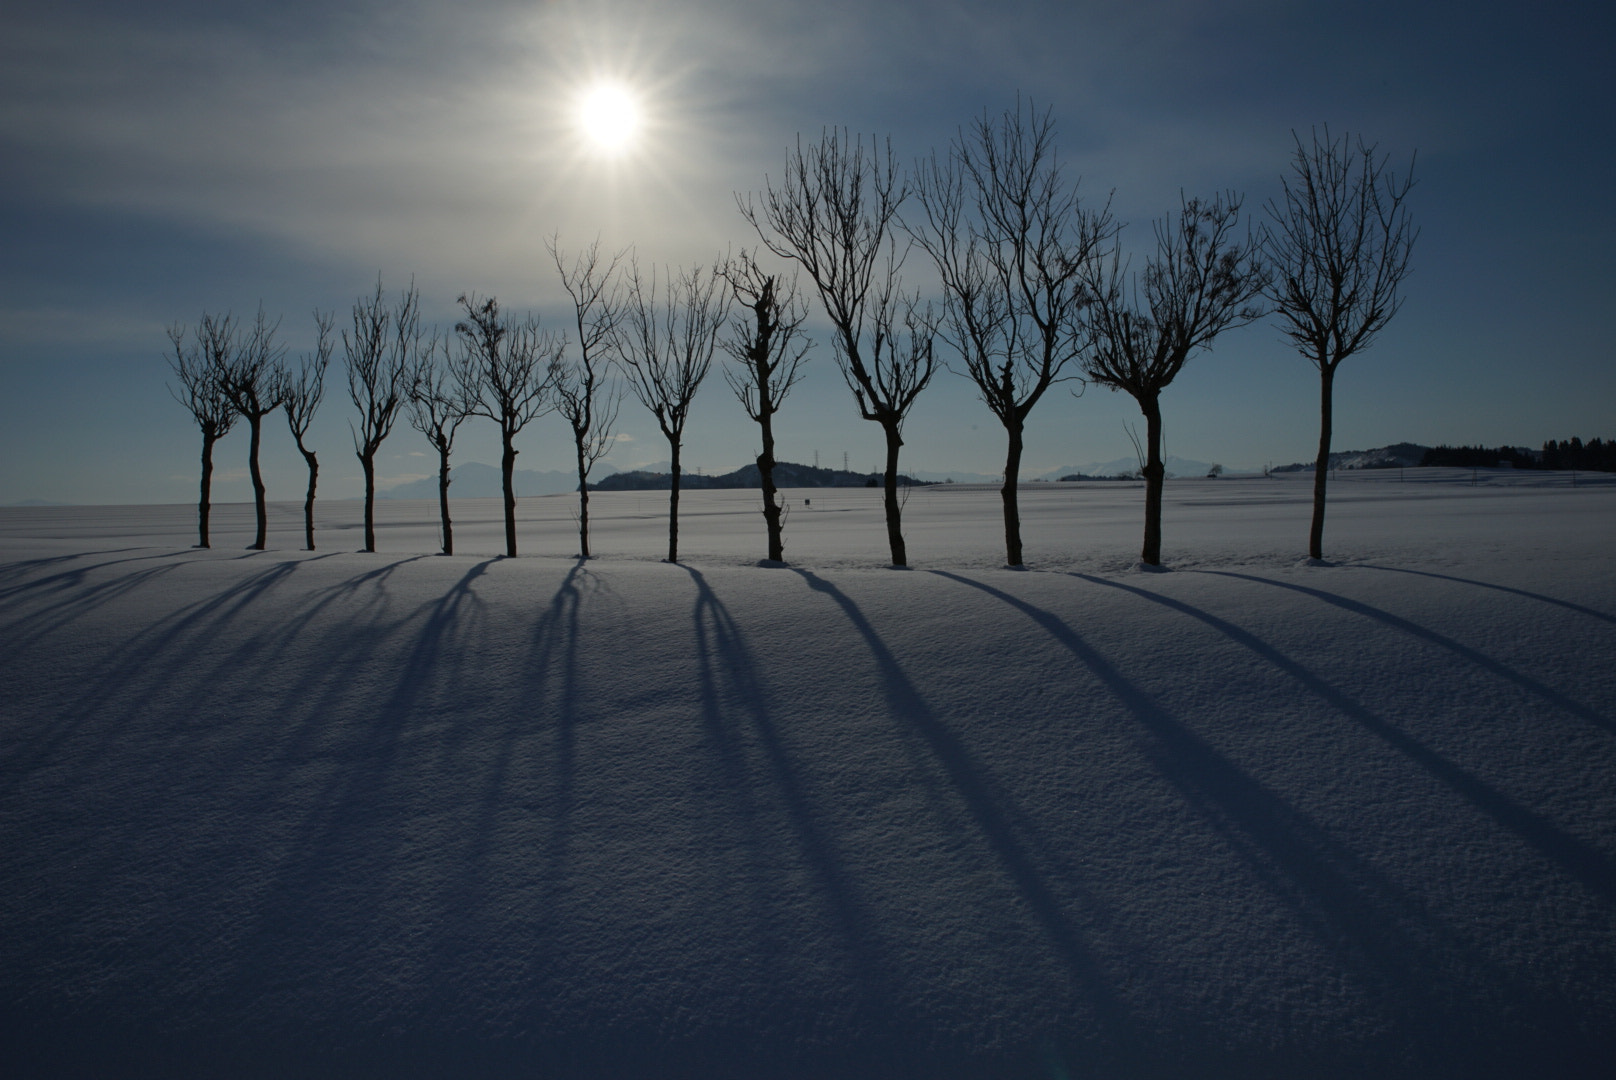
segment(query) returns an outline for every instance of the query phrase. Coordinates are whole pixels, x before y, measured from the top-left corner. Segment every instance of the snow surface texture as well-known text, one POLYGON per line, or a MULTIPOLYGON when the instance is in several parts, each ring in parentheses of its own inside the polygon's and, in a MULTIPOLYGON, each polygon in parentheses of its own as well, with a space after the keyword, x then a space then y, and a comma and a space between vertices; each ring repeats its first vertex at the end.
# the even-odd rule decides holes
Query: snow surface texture
POLYGON ((1035 485, 1023 498, 1032 573, 1001 569, 996 492, 959 486, 914 492, 907 509, 913 572, 886 569, 877 491, 791 492, 786 569, 758 568, 763 528, 749 491, 686 495, 681 566, 662 564, 664 497, 636 492, 595 496, 597 560, 571 560, 570 497, 523 501, 520 559, 502 559, 497 503, 459 503, 458 556, 438 557, 431 504, 383 503, 378 555, 356 554, 358 503, 326 503, 316 553, 299 552, 300 506, 275 505, 270 552, 249 553, 251 507, 218 507, 214 551, 193 550, 188 507, 0 509, 0 1072, 20 1076, 1052 1077, 1605 1075, 1616 1027, 1616 485, 1561 477, 1413 470, 1335 484, 1324 567, 1303 562, 1310 478, 1170 482, 1164 535, 1170 574, 1134 572, 1142 493, 1133 485, 1035 485))

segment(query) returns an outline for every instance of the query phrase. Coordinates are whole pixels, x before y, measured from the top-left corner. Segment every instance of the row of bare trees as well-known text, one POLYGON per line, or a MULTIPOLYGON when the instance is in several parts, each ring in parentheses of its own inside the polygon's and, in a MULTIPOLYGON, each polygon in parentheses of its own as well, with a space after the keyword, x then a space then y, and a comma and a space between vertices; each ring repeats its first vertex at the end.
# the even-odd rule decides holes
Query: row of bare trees
POLYGON ((805 314, 794 285, 763 269, 748 252, 710 268, 642 275, 637 265, 592 246, 570 261, 552 241, 549 252, 573 305, 572 332, 549 331, 534 315, 512 316, 493 297, 459 296, 461 316, 449 334, 421 326, 419 295, 413 284, 391 302, 380 284, 352 305, 352 326, 334 335, 334 315, 316 311, 317 344, 293 372, 275 338, 279 327, 261 311, 250 327, 239 327, 233 317, 204 314, 191 334, 178 324, 170 329, 177 397, 193 415, 204 436, 198 546, 208 547, 213 446, 243 417, 251 427, 249 458, 258 518, 254 549, 265 547, 264 488, 258 463, 262 418, 280 407, 310 472, 305 515, 306 547, 314 549, 313 512, 319 460, 306 441, 339 335, 350 397, 359 414, 352 426, 354 449, 365 477, 364 550, 375 551, 376 456, 401 414, 437 451, 443 553, 453 554, 453 527, 449 508, 450 460, 457 432, 468 418, 485 418, 500 427, 506 553, 517 555, 514 476, 517 438, 530 423, 553 410, 566 420, 573 434, 578 481, 579 557, 589 558, 588 473, 610 448, 623 392, 610 368, 654 417, 669 443, 676 476, 670 500, 668 560, 678 559, 679 464, 690 407, 719 347, 733 355, 738 367, 726 375, 744 406, 762 428, 771 558, 782 559, 781 508, 773 496, 772 417, 798 378, 806 350, 799 331, 805 314), (748 315, 729 326, 729 310, 738 300, 748 315))
MULTIPOLYGON (((904 423, 941 364, 969 379, 1007 434, 1002 502, 1007 565, 1024 565, 1016 489, 1028 416, 1057 382, 1095 383, 1133 396, 1146 422, 1141 467, 1147 485, 1142 563, 1160 564, 1163 485, 1161 395, 1188 362, 1225 331, 1276 314, 1286 335, 1321 375, 1321 429, 1309 554, 1321 558, 1334 377, 1341 360, 1365 348, 1398 309, 1415 234, 1407 206, 1412 171, 1398 178, 1372 145, 1319 132, 1297 146, 1281 198, 1266 204, 1266 223, 1241 225, 1242 196, 1183 197, 1178 210, 1154 222, 1154 248, 1137 268, 1125 253, 1109 202, 1088 206, 1058 157, 1052 115, 1020 101, 998 117, 985 114, 906 175, 887 144, 833 130, 788 152, 783 174, 736 202, 766 250, 805 274, 831 331, 834 357, 862 418, 880 425, 886 445, 883 503, 892 564, 907 565, 898 482, 904 423), (931 261, 942 295, 929 302, 903 288, 903 264, 916 247, 931 261)), ((570 262, 552 240, 548 251, 574 308, 568 331, 549 332, 533 316, 511 317, 493 297, 464 296, 452 335, 422 330, 414 286, 390 306, 380 288, 354 304, 352 329, 341 332, 350 396, 360 413, 353 440, 366 477, 365 546, 373 551, 374 456, 401 409, 437 451, 444 552, 454 551, 447 492, 454 435, 466 418, 481 417, 499 425, 507 555, 515 555, 515 438, 533 419, 556 410, 572 428, 579 483, 579 555, 589 557, 588 474, 610 447, 624 386, 655 417, 672 455, 668 560, 677 562, 681 450, 692 401, 720 348, 732 359, 725 378, 761 434, 760 471, 769 560, 784 560, 784 514, 774 482, 773 417, 804 371, 806 306, 795 279, 769 272, 750 251, 706 267, 643 274, 625 252, 607 258, 594 244, 570 262)), ((252 428, 250 459, 258 511, 257 548, 264 544, 263 487, 256 462, 261 418, 281 404, 311 473, 306 511, 309 548, 317 462, 303 442, 333 349, 331 316, 316 314, 319 344, 292 377, 274 343, 275 327, 262 315, 239 334, 229 318, 203 317, 189 347, 178 326, 172 332, 180 394, 203 430, 202 545, 207 544, 207 497, 212 445, 242 416, 252 428)))

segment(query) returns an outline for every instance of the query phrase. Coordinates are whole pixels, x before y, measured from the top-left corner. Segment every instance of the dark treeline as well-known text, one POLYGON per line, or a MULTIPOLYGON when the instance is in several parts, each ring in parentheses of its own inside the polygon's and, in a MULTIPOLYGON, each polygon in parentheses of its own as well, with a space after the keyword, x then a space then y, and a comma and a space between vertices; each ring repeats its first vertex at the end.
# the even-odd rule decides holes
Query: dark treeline
POLYGON ((1616 441, 1595 438, 1585 443, 1575 436, 1564 442, 1550 440, 1544 443, 1540 454, 1520 447, 1440 446, 1427 450, 1419 464, 1428 467, 1490 468, 1509 467, 1521 469, 1616 472, 1616 441))
POLYGON ((1566 442, 1548 441, 1543 446, 1543 468, 1550 469, 1616 472, 1616 440, 1593 439, 1585 444, 1575 436, 1566 442))

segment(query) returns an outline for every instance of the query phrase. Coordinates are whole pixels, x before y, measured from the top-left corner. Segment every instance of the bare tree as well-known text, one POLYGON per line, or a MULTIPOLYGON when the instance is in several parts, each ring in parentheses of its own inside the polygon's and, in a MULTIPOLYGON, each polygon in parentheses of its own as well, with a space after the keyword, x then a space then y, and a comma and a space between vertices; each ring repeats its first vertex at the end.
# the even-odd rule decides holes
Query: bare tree
POLYGON ((746 311, 733 323, 731 335, 720 342, 735 364, 724 369, 725 380, 761 431, 762 449, 756 460, 761 482, 769 561, 782 562, 784 513, 774 481, 775 443, 772 420, 781 403, 802 376, 804 359, 812 343, 802 338, 801 329, 807 309, 799 299, 796 280, 784 281, 762 269, 751 254, 743 250, 738 257, 721 268, 733 298, 746 311))
POLYGON ((357 299, 352 307, 352 331, 342 332, 350 397, 360 414, 360 424, 353 429, 354 448, 365 476, 364 551, 374 552, 375 457, 383 441, 389 435, 406 398, 409 365, 420 344, 419 295, 413 283, 401 294, 396 308, 388 305, 379 276, 375 294, 357 299))
POLYGON ((598 241, 589 245, 569 266, 560 251, 557 238, 552 238, 547 246, 563 284, 573 303, 574 323, 578 337, 578 357, 559 368, 555 388, 556 408, 572 429, 578 478, 579 558, 590 559, 588 473, 608 453, 615 439, 614 428, 621 400, 621 391, 606 384, 604 362, 613 347, 615 331, 622 316, 622 295, 615 275, 623 253, 612 256, 603 266, 598 241))
POLYGON ((438 483, 443 555, 453 555, 453 536, 448 494, 451 478, 450 456, 459 426, 469 415, 471 406, 466 397, 465 388, 455 374, 448 341, 433 331, 427 338, 412 365, 407 392, 407 415, 411 426, 424 435, 439 456, 438 483))
POLYGON ((1285 337, 1314 364, 1321 377, 1321 420, 1309 545, 1310 558, 1321 559, 1332 423, 1333 379, 1341 361, 1366 347, 1403 304, 1399 286, 1409 270, 1410 251, 1419 232, 1412 225, 1406 198, 1413 185, 1413 160, 1402 179, 1387 169, 1388 156, 1376 157, 1376 147, 1351 138, 1331 139, 1327 127, 1322 136, 1315 130, 1309 146, 1293 133, 1296 145, 1290 177, 1283 177, 1284 205, 1272 200, 1265 207, 1272 224, 1264 234, 1264 251, 1275 272, 1268 293, 1279 316, 1285 337))
POLYGON ((253 323, 229 354, 209 350, 209 356, 216 361, 213 373, 221 392, 249 425, 249 470, 255 498, 256 534, 251 549, 264 550, 267 543, 266 493, 259 461, 262 418, 281 404, 282 375, 281 362, 285 348, 274 341, 280 320, 270 323, 261 306, 253 323))
POLYGON ((1052 117, 1018 101, 1016 108, 992 120, 986 114, 955 139, 945 159, 934 153, 922 166, 914 190, 922 211, 909 231, 936 263, 946 298, 940 334, 958 352, 981 397, 1007 431, 1007 449, 1002 496, 1007 563, 1015 568, 1024 565, 1017 492, 1027 416, 1052 384, 1079 377, 1065 373, 1087 346, 1082 319, 1090 299, 1084 278, 1099 258, 1103 244, 1115 233, 1108 207, 1095 211, 1082 207, 1075 182, 1068 186, 1057 158, 1052 117))
POLYGON ((1165 473, 1161 452, 1162 426, 1159 397, 1192 355, 1208 347, 1222 331, 1257 320, 1264 314, 1259 298, 1267 282, 1255 237, 1235 238, 1241 199, 1230 193, 1208 200, 1188 199, 1177 214, 1160 219, 1155 226, 1156 252, 1138 278, 1127 273, 1118 248, 1109 261, 1096 264, 1089 275, 1094 300, 1089 316, 1093 349, 1085 358, 1085 371, 1092 381, 1133 395, 1146 420, 1146 508, 1142 563, 1160 565, 1162 495, 1165 473))
POLYGON ((738 199, 742 213, 774 255, 798 261, 813 282, 832 326, 835 357, 864 419, 880 424, 886 441, 884 506, 892 564, 908 565, 897 488, 903 422, 916 397, 929 383, 935 371, 929 320, 918 314, 914 300, 902 296, 898 274, 903 260, 892 237, 898 209, 909 191, 898 172, 889 143, 884 151, 873 137, 868 158, 860 139, 827 130, 816 146, 803 147, 801 140, 787 158, 785 173, 778 185, 766 180, 760 203, 738 199))
POLYGON ((197 329, 194 344, 188 348, 184 345, 185 327, 177 323, 167 330, 175 353, 169 364, 180 384, 179 391, 170 386, 170 393, 192 414, 202 433, 200 494, 198 508, 199 548, 210 548, 209 528, 211 505, 212 456, 214 444, 231 430, 239 414, 220 387, 215 373, 221 366, 228 366, 235 347, 235 332, 231 316, 216 317, 203 313, 197 329))
POLYGON ((316 453, 306 445, 305 438, 314 416, 323 399, 326 373, 333 350, 334 315, 316 310, 314 314, 318 334, 315 352, 301 355, 299 370, 295 376, 288 370, 282 369, 280 394, 291 434, 307 465, 309 477, 304 509, 306 545, 308 550, 315 551, 313 511, 319 467, 316 453))
POLYGON ((474 295, 457 298, 467 317, 454 326, 462 345, 455 359, 455 371, 470 414, 490 419, 500 426, 502 446, 502 472, 507 557, 516 557, 514 468, 517 452, 513 440, 527 424, 551 409, 550 392, 556 380, 565 339, 541 330, 536 316, 510 322, 501 312, 496 298, 480 300, 474 295))
POLYGON ((642 280, 636 265, 631 271, 625 323, 616 352, 631 392, 653 414, 670 445, 671 462, 668 563, 678 562, 678 515, 681 481, 681 454, 683 433, 693 398, 707 374, 728 312, 728 291, 720 288, 723 278, 717 271, 705 272, 700 268, 669 275, 659 299, 655 274, 648 283, 642 280))

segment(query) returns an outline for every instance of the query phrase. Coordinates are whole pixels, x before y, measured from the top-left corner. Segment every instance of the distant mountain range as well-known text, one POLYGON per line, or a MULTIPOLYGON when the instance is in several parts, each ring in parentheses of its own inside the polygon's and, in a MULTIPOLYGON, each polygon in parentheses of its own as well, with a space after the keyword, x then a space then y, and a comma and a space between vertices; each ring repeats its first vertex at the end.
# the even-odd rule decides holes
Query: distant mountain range
MULTIPOLYGON (((452 467, 450 494, 456 498, 497 498, 503 495, 501 469, 474 461, 452 467)), ((518 498, 565 493, 577 490, 577 476, 574 470, 532 470, 516 469, 513 475, 513 484, 518 498)), ((434 475, 394 486, 377 493, 380 499, 436 499, 438 495, 438 477, 434 475)), ((597 466, 598 471, 611 472, 611 466, 597 466)))
MULTIPOLYGON (((775 480, 779 487, 865 487, 876 474, 782 462, 776 465, 775 480)), ((1418 466, 1428 447, 1411 443, 1400 443, 1376 449, 1343 451, 1331 454, 1331 468, 1354 469, 1418 466)), ((474 461, 453 467, 450 493, 457 498, 498 498, 502 493, 500 469, 474 461)), ((599 465, 591 490, 667 490, 672 482, 669 473, 654 466, 649 469, 620 472, 607 465, 599 465)), ((576 491, 576 474, 569 470, 517 470, 513 478, 518 497, 529 497, 576 491)), ((680 486, 688 490, 719 489, 753 489, 761 487, 757 465, 749 464, 731 472, 714 475, 684 472, 680 486)), ((1053 469, 1034 478, 1053 482, 1071 474, 1104 479, 1134 473, 1139 465, 1133 457, 1053 469)), ((916 471, 902 476, 902 484, 954 483, 967 484, 1000 484, 1000 475, 963 472, 916 471)), ((436 499, 438 482, 435 475, 393 486, 377 493, 380 499, 436 499)), ((1214 463, 1169 456, 1164 460, 1169 476, 1205 477, 1214 463)), ((1274 467, 1273 472, 1304 471, 1313 467, 1310 461, 1274 467)), ((1225 473, 1261 472, 1257 469, 1228 467, 1225 473)))
MULTIPOLYGON (((879 474, 828 469, 780 461, 773 470, 776 486, 794 488, 850 487, 868 487, 873 475, 879 483, 879 474)), ((681 473, 681 488, 689 490, 716 489, 755 489, 761 487, 760 473, 756 464, 749 464, 732 472, 716 475, 681 473)), ((591 490, 605 491, 620 490, 668 490, 671 486, 671 474, 664 472, 638 470, 627 472, 618 472, 591 483, 591 490)), ((927 482, 916 477, 900 474, 900 483, 910 485, 927 482)))

